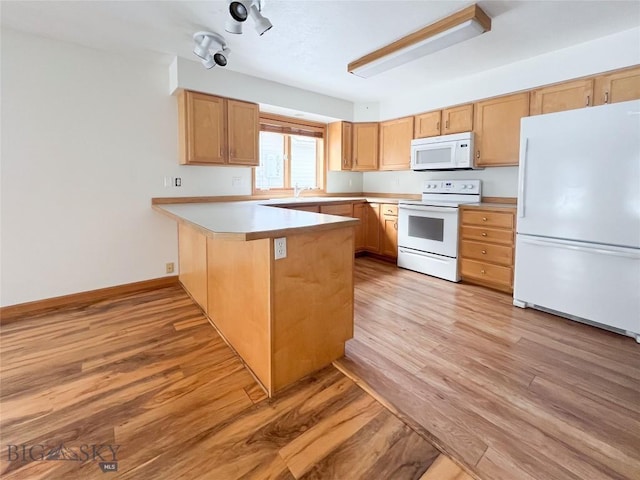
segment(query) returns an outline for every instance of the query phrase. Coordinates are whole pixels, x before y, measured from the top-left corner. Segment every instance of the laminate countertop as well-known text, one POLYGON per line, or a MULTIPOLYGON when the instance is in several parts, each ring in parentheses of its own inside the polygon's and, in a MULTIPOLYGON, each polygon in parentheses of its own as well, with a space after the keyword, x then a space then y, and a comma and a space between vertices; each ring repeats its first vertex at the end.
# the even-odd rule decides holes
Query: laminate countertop
MULTIPOLYGON (((354 218, 308 212, 284 208, 277 208, 277 206, 284 205, 312 203, 319 203, 317 199, 310 201, 292 201, 287 198, 288 202, 277 200, 225 202, 189 203, 153 205, 154 209, 178 221, 189 224, 197 228, 210 237, 238 240, 251 240, 278 237, 299 233, 348 227, 357 225, 359 220, 354 218)), ((335 203, 335 198, 331 198, 331 203, 335 203)), ((349 201, 355 200, 350 197, 349 201)))

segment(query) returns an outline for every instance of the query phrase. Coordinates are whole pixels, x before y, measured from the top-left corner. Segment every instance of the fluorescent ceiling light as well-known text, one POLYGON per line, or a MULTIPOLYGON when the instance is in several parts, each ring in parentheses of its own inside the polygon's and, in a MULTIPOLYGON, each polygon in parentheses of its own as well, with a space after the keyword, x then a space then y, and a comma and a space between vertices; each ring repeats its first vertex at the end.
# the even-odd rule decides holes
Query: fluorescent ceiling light
POLYGON ((348 72, 363 78, 367 78, 391 69, 474 37, 491 30, 491 20, 480 7, 475 4, 434 23, 364 56, 348 64, 348 72))

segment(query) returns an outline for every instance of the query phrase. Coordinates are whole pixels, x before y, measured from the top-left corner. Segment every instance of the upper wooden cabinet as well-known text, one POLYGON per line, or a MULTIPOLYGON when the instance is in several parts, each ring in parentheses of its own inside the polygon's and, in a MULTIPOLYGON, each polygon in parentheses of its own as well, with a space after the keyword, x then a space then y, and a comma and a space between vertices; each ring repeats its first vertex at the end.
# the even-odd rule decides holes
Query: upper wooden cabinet
POLYGON ((496 166, 517 165, 519 160, 520 118, 528 116, 529 112, 529 92, 524 92, 495 98, 480 102, 475 104, 475 134, 476 166, 496 166))
POLYGON ((534 115, 550 113, 580 108, 593 105, 594 98, 593 93, 594 79, 587 79, 585 80, 578 80, 540 88, 532 91, 530 95, 530 115, 534 115))
POLYGON ((471 131, 473 127, 473 104, 467 104, 445 109, 442 112, 442 127, 441 134, 451 134, 471 131))
POLYGON ((379 124, 376 122, 370 122, 366 123, 357 123, 353 124, 353 170, 358 171, 372 171, 378 169, 378 140, 379 124))
POLYGON ((622 102, 631 100, 640 99, 640 66, 627 69, 605 75, 601 75, 595 78, 595 105, 622 102))
POLYGON ((257 166, 259 162, 259 105, 190 91, 181 91, 178 96, 179 142, 181 164, 207 165, 238 165, 257 166))
POLYGON ((352 124, 348 122, 335 122, 328 125, 328 154, 329 170, 339 171, 352 169, 353 149, 353 131, 352 124))
POLYGON ((257 104, 250 103, 234 100, 227 100, 227 128, 229 152, 228 153, 228 163, 232 165, 240 165, 259 166, 259 109, 257 104))
POLYGON ((439 111, 427 112, 414 116, 414 139, 441 135, 440 134, 441 118, 442 110, 437 110, 439 111))
POLYGON ((408 170, 410 166, 411 141, 413 137, 414 123, 413 116, 380 123, 380 143, 379 170, 408 170))
POLYGON ((414 138, 422 138, 455 133, 467 132, 473 130, 473 104, 465 104, 437 111, 427 112, 414 116, 414 138))

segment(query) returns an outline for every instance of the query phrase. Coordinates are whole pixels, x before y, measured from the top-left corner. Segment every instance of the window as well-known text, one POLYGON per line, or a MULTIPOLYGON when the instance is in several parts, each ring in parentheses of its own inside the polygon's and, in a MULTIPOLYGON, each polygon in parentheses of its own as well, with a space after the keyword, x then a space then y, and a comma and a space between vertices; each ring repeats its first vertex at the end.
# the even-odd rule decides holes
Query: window
POLYGON ((324 134, 325 126, 321 124, 299 123, 296 119, 262 114, 261 118, 260 147, 260 165, 254 169, 254 194, 259 194, 269 190, 277 190, 283 192, 293 191, 294 187, 323 190, 324 186, 324 134))

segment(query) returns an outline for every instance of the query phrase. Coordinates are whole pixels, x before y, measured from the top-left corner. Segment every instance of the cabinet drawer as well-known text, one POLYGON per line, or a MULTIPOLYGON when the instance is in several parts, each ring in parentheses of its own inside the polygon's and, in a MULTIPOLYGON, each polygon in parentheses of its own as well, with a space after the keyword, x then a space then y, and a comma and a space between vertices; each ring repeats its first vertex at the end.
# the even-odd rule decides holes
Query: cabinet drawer
POLYGON ((325 205, 320 206, 320 213, 333 215, 353 217, 353 205, 350 203, 347 204, 325 205))
POLYGON ((462 214, 462 223, 464 224, 490 226, 493 227, 509 228, 513 229, 514 225, 514 218, 513 213, 478 210, 467 210, 463 209, 462 214))
POLYGON ((462 258, 461 263, 461 273, 462 277, 468 277, 472 279, 484 282, 508 286, 512 286, 512 269, 508 267, 504 267, 462 258))
POLYGON ((393 216, 397 216, 398 214, 398 206, 393 204, 382 204, 381 207, 381 213, 384 215, 393 216))
POLYGON ((501 230, 489 228, 466 226, 461 226, 461 236, 463 240, 472 240, 497 243, 505 245, 513 245, 514 238, 512 230, 501 230))
POLYGON ((490 262, 509 267, 511 267, 513 263, 513 248, 509 246, 505 246, 462 240, 460 250, 461 256, 465 258, 478 260, 484 262, 490 262))

